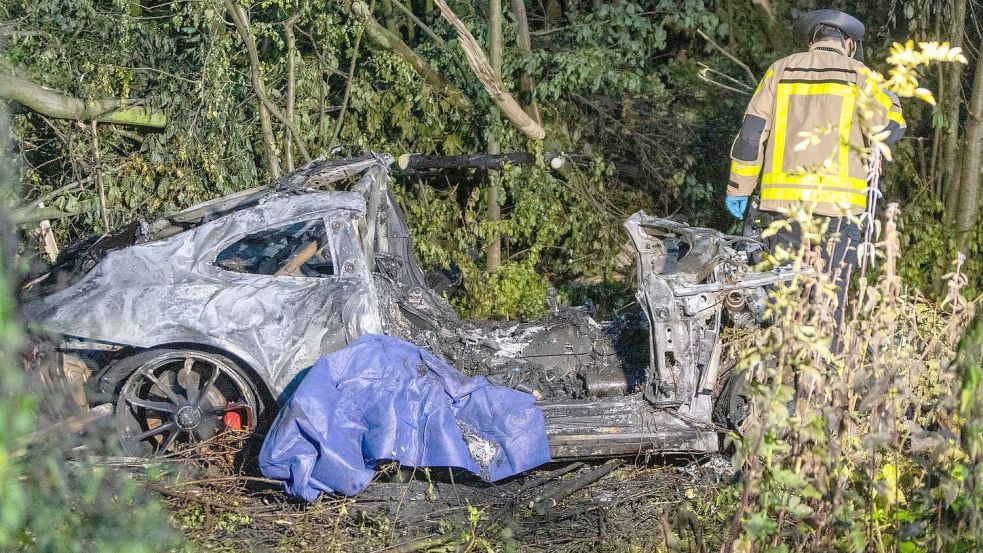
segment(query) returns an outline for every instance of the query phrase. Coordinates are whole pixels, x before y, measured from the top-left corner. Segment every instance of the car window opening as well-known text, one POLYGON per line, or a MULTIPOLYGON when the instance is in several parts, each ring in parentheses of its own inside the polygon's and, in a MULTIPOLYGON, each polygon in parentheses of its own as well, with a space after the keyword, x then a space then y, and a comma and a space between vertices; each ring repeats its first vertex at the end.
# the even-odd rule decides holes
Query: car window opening
POLYGON ((240 273, 262 275, 308 277, 329 277, 335 274, 334 266, 328 245, 327 232, 322 219, 310 220, 250 234, 224 249, 216 258, 215 265, 227 270, 240 273))

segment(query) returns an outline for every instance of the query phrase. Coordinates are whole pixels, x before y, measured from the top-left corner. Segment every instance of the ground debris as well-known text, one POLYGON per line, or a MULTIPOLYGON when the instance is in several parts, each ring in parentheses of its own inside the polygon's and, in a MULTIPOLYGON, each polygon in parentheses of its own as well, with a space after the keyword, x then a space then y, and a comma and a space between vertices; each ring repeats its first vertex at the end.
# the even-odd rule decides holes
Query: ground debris
POLYGON ((718 454, 695 459, 678 458, 619 462, 553 464, 492 485, 462 470, 381 466, 375 481, 355 499, 325 495, 310 504, 288 499, 278 482, 252 476, 250 442, 244 434, 229 432, 165 458, 167 476, 151 481, 148 486, 165 500, 175 524, 205 551, 241 551, 244 543, 259 551, 341 551, 350 552, 453 550, 487 544, 494 550, 545 551, 618 551, 634 548, 650 551, 666 542, 691 543, 696 552, 697 536, 716 534, 704 527, 725 519, 715 511, 714 496, 730 482, 729 461, 718 454), (549 497, 551 508, 540 513, 528 505, 541 497, 549 497), (606 473, 592 479, 601 468, 606 473))

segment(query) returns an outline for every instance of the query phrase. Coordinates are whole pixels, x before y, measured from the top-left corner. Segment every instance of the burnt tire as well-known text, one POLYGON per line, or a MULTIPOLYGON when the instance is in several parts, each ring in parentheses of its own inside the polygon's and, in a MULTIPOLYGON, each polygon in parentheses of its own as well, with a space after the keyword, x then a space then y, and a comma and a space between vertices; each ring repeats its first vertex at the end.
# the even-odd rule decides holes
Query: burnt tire
POLYGON ((116 425, 121 449, 126 456, 142 456, 169 453, 213 437, 230 427, 248 430, 254 430, 262 407, 257 393, 249 377, 236 363, 224 356, 209 352, 179 349, 159 349, 141 352, 120 362, 132 370, 124 380, 116 397, 116 425))

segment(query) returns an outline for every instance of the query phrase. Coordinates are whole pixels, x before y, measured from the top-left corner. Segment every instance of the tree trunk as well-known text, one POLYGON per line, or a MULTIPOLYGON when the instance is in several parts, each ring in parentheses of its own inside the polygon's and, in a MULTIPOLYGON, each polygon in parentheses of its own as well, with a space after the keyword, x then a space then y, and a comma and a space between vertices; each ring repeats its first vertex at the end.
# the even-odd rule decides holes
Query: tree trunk
POLYGON ((254 92, 259 101, 259 115, 268 165, 269 173, 273 179, 279 178, 282 173, 273 130, 268 109, 268 101, 265 88, 265 82, 261 74, 258 52, 255 41, 249 29, 249 22, 248 15, 242 7, 236 4, 231 0, 224 0, 227 9, 241 38, 245 44, 250 62, 251 80, 254 92))
MULTIPOLYGON (((521 52, 526 56, 532 55, 531 42, 527 15, 523 0, 511 0, 511 4, 516 20, 517 43, 521 52)), ((534 82, 532 76, 524 70, 521 77, 521 86, 525 101, 527 102, 526 107, 527 112, 533 120, 542 126, 542 122, 538 106, 534 98, 534 82)))
MULTIPOLYGON (((502 27, 502 7, 501 0, 489 0, 489 56, 493 77, 496 83, 501 83, 502 63, 503 54, 502 49, 503 36, 502 27)), ((501 180, 500 172, 496 170, 490 170, 489 178, 487 219, 497 225, 501 219, 501 208, 499 198, 499 192, 501 180)), ((501 235, 496 229, 492 235, 488 247, 486 261, 486 270, 490 273, 498 272, 501 264, 501 235)), ((491 155, 498 155, 501 151, 501 146, 497 134, 500 124, 495 124, 499 118, 497 110, 493 106, 491 116, 494 121, 488 134, 487 153, 491 155)))
POLYGON ((461 19, 450 9, 445 0, 434 0, 444 17, 455 29, 458 35, 461 46, 472 70, 481 82, 492 100, 502 113, 522 132, 529 138, 535 140, 541 140, 546 136, 542 126, 530 118, 510 93, 504 90, 483 50, 461 19))
MULTIPOLYGON (((301 4, 295 13, 290 16, 284 23, 284 31, 287 49, 287 67, 286 118, 294 124, 294 113, 296 90, 296 75, 295 58, 297 54, 295 34, 293 28, 303 11, 303 4, 301 4)), ((292 132, 289 127, 286 131, 285 150, 285 155, 288 172, 295 169, 293 156, 292 137, 292 132)))
POLYGON ((433 88, 452 102, 461 111, 469 112, 473 110, 471 103, 466 97, 463 92, 438 73, 397 36, 378 23, 373 17, 367 5, 363 2, 358 1, 351 4, 351 12, 360 22, 369 38, 379 46, 394 53, 404 60, 433 88))
POLYGON ((87 121, 96 121, 104 123, 160 128, 165 127, 167 120, 165 115, 157 110, 150 110, 137 106, 128 107, 126 102, 113 98, 86 101, 62 94, 56 91, 16 76, 8 74, 0 76, 0 99, 15 101, 34 111, 51 118, 87 121))
MULTIPOLYGON (((950 220, 956 219, 960 201, 959 155, 960 151, 959 130, 962 85, 961 81, 963 64, 957 63, 947 65, 947 77, 943 94, 946 129, 944 142, 943 165, 941 177, 944 183, 946 213, 950 220)), ((953 33, 951 43, 953 47, 962 47, 966 20, 966 0, 953 0, 953 33)))
POLYGON ((958 242, 960 250, 966 253, 968 243, 977 220, 981 171, 981 161, 983 161, 983 115, 983 56, 978 56, 968 110, 968 116, 962 146, 963 153, 960 177, 962 183, 957 222, 958 242))

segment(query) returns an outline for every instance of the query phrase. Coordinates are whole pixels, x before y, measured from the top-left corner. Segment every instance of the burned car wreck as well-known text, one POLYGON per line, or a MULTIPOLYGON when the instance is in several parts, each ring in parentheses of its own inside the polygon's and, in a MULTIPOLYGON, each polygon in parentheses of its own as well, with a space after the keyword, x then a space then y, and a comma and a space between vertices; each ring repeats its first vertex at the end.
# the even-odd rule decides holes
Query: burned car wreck
POLYGON ((428 286, 413 254, 410 232, 390 187, 390 156, 373 154, 339 161, 316 160, 267 186, 210 201, 89 243, 64 255, 59 264, 25 291, 24 315, 57 336, 57 362, 83 384, 89 403, 112 401, 123 451, 134 455, 166 452, 231 428, 260 429, 319 356, 342 348, 363 334, 386 334, 411 342, 445 358, 463 372, 534 394, 545 417, 552 458, 717 451, 718 429, 711 417, 717 397, 723 324, 749 326, 760 320, 767 286, 790 276, 786 271, 753 272, 731 236, 637 213, 624 224, 637 252, 637 302, 644 316, 639 324, 622 321, 597 322, 580 308, 554 306, 542 320, 522 324, 461 320, 443 297, 428 286), (628 354, 628 350, 648 352, 648 357, 628 354))

